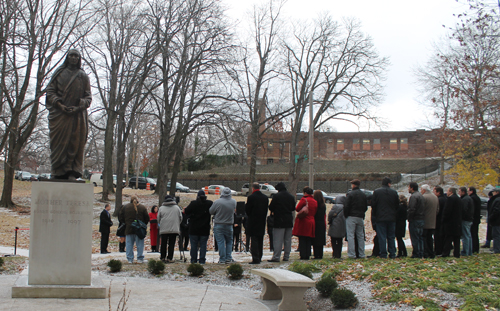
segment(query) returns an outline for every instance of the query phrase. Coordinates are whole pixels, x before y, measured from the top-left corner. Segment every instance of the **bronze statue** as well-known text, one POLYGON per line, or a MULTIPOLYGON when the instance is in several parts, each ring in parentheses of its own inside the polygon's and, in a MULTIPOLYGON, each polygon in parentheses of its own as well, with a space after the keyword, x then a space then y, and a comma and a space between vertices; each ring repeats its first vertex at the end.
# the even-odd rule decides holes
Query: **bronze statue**
POLYGON ((88 129, 88 117, 87 110, 90 106, 92 100, 91 95, 90 84, 88 75, 81 68, 81 56, 78 50, 70 49, 62 66, 57 68, 48 85, 46 97, 46 105, 49 112, 49 130, 51 154, 51 173, 53 179, 63 179, 74 180, 82 176, 83 170, 83 162, 84 150, 87 139, 88 129))

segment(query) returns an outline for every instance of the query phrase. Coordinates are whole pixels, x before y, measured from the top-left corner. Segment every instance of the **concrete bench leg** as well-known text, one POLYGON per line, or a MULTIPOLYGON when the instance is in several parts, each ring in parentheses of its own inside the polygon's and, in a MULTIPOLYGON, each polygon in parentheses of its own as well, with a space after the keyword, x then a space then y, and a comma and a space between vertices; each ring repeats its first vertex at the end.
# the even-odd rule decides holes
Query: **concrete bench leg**
POLYGON ((305 291, 309 288, 305 287, 281 287, 282 298, 281 302, 278 307, 278 310, 300 310, 307 311, 307 307, 303 299, 305 291))
POLYGON ((261 294, 260 297, 262 300, 274 300, 281 299, 282 297, 282 291, 271 281, 263 277, 261 277, 261 279, 263 283, 263 289, 261 294))

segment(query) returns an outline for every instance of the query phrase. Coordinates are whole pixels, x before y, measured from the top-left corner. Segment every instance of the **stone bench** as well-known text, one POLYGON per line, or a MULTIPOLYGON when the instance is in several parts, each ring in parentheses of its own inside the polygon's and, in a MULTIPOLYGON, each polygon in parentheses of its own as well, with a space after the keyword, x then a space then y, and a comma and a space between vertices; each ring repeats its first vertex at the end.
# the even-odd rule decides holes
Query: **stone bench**
POLYGON ((263 289, 260 298, 264 300, 273 300, 282 299, 277 310, 307 310, 307 308, 303 298, 305 291, 309 288, 315 286, 315 282, 309 278, 300 274, 291 271, 280 269, 252 269, 251 271, 253 274, 261 276, 263 284, 263 289))

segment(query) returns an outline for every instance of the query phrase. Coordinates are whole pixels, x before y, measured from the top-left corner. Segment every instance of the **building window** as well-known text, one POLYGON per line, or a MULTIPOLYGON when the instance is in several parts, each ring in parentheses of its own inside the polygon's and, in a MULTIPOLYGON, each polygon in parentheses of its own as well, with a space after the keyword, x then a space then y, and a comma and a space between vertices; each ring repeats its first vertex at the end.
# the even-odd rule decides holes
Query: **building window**
POLYGON ((363 139, 363 150, 370 150, 371 148, 370 143, 370 139, 363 139))
POLYGON ((390 141, 390 150, 398 150, 398 140, 395 138, 391 138, 390 141))
POLYGON ((360 140, 358 139, 353 139, 353 150, 360 150, 360 140))
POLYGON ((328 143, 332 143, 333 141, 333 139, 328 139, 328 143))
POLYGON ((433 149, 433 140, 431 139, 427 139, 426 142, 426 149, 431 150, 433 149))
POLYGON ((344 150, 344 139, 337 139, 337 150, 342 150, 340 151, 344 150))
POLYGON ((401 146, 401 150, 408 150, 408 138, 401 138, 400 141, 401 146))
POLYGON ((273 164, 273 160, 274 159, 271 158, 267 159, 267 164, 273 164))
POLYGON ((373 150, 381 150, 381 148, 380 139, 374 139, 373 142, 373 150))
POLYGON ((273 148, 273 142, 268 142, 268 148, 273 148))

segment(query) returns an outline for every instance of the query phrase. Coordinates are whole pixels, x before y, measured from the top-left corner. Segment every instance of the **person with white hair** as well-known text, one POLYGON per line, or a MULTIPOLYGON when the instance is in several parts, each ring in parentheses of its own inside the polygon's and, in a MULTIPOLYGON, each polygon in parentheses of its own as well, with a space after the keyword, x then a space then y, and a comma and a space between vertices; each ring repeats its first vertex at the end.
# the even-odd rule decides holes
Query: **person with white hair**
POLYGON ((434 238, 436 225, 436 221, 437 215, 439 211, 439 201, 436 195, 432 193, 431 187, 427 184, 421 185, 421 192, 424 198, 424 226, 423 230, 424 246, 424 258, 435 258, 434 242, 434 238))

